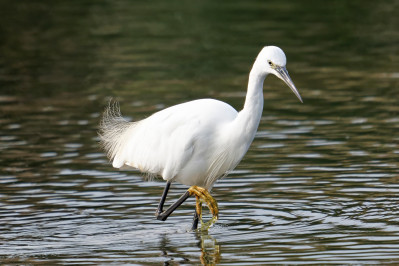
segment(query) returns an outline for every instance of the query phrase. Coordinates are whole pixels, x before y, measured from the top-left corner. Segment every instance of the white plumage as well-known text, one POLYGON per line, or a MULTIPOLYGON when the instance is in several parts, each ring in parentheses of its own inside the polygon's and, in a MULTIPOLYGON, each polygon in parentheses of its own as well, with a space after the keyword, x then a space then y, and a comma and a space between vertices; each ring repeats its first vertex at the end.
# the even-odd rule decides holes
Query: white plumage
POLYGON ((259 124, 263 108, 263 82, 268 73, 274 74, 286 82, 298 97, 302 101, 285 68, 286 59, 282 50, 277 47, 269 46, 262 49, 256 60, 250 73, 247 94, 243 110, 239 112, 226 103, 212 99, 202 99, 179 104, 160 111, 143 120, 135 122, 127 122, 121 117, 118 105, 110 105, 105 112, 100 128, 100 135, 102 144, 112 161, 113 167, 120 168, 125 165, 136 168, 143 172, 162 176, 164 180, 178 182, 190 186, 196 185, 209 190, 217 180, 229 171, 235 168, 247 151, 254 137, 259 124))

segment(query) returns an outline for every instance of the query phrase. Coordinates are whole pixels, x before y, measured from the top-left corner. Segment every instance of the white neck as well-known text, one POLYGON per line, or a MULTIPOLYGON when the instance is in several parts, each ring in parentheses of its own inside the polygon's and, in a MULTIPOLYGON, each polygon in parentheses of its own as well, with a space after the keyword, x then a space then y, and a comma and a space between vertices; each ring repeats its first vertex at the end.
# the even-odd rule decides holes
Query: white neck
POLYGON ((263 83, 267 75, 256 67, 256 62, 250 73, 249 78, 247 93, 244 106, 242 110, 238 114, 234 122, 237 132, 241 132, 240 137, 243 142, 241 143, 245 145, 245 153, 249 146, 253 140, 261 119, 263 108, 264 99, 263 98, 263 83))

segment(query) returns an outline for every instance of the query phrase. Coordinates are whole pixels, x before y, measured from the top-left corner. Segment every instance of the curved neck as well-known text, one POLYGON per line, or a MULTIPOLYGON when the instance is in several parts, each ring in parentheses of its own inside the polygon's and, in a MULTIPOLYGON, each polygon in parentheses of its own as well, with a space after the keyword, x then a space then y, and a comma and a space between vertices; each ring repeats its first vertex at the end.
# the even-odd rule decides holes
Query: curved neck
POLYGON ((263 110, 263 84, 266 77, 266 75, 263 75, 253 68, 250 73, 249 78, 248 84, 247 93, 243 109, 240 113, 244 111, 249 111, 261 115, 263 110))
POLYGON ((249 77, 247 93, 243 109, 239 112, 237 117, 235 123, 237 127, 237 132, 242 132, 241 136, 243 139, 247 149, 253 140, 261 119, 263 108, 264 99, 263 98, 263 83, 267 75, 258 70, 255 64, 250 73, 249 77))

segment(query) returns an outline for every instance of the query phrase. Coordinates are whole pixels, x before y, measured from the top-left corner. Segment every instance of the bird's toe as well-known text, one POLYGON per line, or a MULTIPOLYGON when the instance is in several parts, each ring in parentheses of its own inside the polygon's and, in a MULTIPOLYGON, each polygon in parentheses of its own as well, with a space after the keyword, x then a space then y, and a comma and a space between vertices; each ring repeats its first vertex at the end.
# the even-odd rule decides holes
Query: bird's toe
POLYGON ((211 213, 212 213, 213 219, 214 220, 216 221, 218 218, 218 207, 217 202, 206 189, 198 186, 193 186, 188 189, 188 190, 191 195, 193 194, 197 196, 198 198, 206 203, 211 213))

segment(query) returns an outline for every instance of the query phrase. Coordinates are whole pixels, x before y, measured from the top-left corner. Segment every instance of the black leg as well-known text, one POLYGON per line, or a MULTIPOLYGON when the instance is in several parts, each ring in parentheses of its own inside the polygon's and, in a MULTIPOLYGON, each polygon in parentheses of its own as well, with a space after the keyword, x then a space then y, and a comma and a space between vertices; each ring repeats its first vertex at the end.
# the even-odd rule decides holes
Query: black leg
POLYGON ((157 219, 160 220, 165 221, 175 209, 179 207, 185 200, 191 196, 189 191, 186 191, 178 200, 165 211, 161 213, 157 213, 157 219))
POLYGON ((159 216, 163 211, 163 206, 165 202, 171 183, 169 180, 166 184, 165 188, 162 195, 161 199, 159 203, 158 208, 156 212, 156 216, 159 216))
POLYGON ((192 230, 196 230, 198 228, 199 216, 197 212, 197 210, 195 210, 193 221, 192 228, 192 230))

